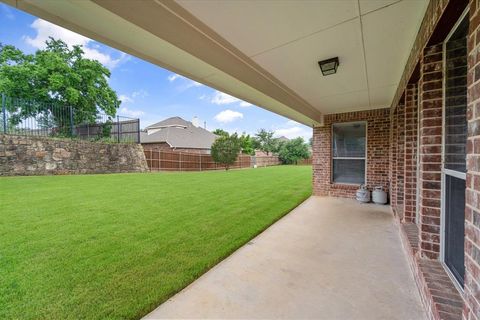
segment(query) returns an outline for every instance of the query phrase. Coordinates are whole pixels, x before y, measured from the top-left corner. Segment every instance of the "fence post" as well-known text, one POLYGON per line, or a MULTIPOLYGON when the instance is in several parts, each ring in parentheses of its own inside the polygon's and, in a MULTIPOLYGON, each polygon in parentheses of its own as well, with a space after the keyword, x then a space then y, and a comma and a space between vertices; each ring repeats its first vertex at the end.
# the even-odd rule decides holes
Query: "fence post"
POLYGON ((2 111, 3 127, 3 131, 5 135, 7 132, 7 127, 6 110, 6 97, 4 93, 2 93, 2 111))
POLYGON ((117 116, 117 141, 119 144, 120 140, 120 122, 118 114, 117 116))
POLYGON ((70 121, 71 135, 73 138, 74 134, 74 120, 73 116, 74 118, 73 109, 71 105, 70 107, 70 121))
POLYGON ((137 119, 137 143, 140 143, 140 119, 137 119))

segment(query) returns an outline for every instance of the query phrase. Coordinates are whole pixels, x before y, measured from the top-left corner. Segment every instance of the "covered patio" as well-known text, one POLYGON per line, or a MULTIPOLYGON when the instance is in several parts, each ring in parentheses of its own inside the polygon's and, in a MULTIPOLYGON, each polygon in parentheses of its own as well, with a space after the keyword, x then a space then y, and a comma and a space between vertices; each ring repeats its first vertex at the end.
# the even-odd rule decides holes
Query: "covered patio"
POLYGON ((138 1, 92 0, 86 1, 64 0, 0 0, 62 26, 313 128, 313 192, 315 196, 353 198, 360 184, 388 192, 390 207, 361 206, 348 200, 313 198, 156 311, 151 316, 299 317, 304 316, 348 318, 418 318, 418 292, 429 319, 480 320, 480 4, 478 0, 415 0, 275 1, 152 0, 138 1), (336 61, 335 68, 324 74, 325 61, 336 61), (406 260, 419 289, 415 293, 406 260))
POLYGON ((148 315, 145 319, 166 318, 270 318, 363 319, 426 319, 414 280, 408 266, 408 260, 402 249, 399 230, 388 206, 362 204, 350 199, 313 196, 268 229, 148 315))

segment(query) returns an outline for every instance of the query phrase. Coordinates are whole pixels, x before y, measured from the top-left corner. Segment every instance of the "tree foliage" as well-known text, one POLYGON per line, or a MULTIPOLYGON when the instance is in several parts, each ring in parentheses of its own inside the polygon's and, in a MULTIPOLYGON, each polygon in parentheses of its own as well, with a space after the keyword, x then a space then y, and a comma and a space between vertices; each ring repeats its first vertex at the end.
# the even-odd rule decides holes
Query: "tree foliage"
POLYGON ((84 58, 84 53, 81 46, 68 47, 66 43, 61 40, 49 39, 46 43, 46 49, 36 51, 34 54, 26 54, 13 46, 0 44, 0 92, 10 97, 20 98, 31 103, 27 104, 8 104, 9 111, 14 112, 25 118, 49 111, 53 117, 58 117, 58 112, 64 112, 66 106, 74 109, 76 123, 87 120, 94 120, 99 112, 103 112, 110 116, 114 116, 119 105, 117 94, 108 84, 108 79, 111 75, 109 70, 98 61, 84 58))
POLYGON ((235 133, 231 135, 222 135, 216 139, 211 148, 211 153, 213 160, 217 163, 224 165, 226 170, 228 170, 230 165, 232 165, 236 160, 241 150, 241 146, 240 141, 237 134, 235 133))
POLYGON ((269 155, 269 153, 273 152, 275 148, 275 139, 273 138, 274 132, 272 131, 268 131, 264 129, 260 129, 255 136, 255 144, 256 149, 258 149, 264 152, 268 155, 269 155))
POLYGON ((308 145, 303 139, 304 138, 299 137, 283 143, 279 151, 279 157, 283 164, 297 164, 298 160, 305 159, 309 158, 310 156, 308 145))
POLYGON ((255 154, 255 150, 253 146, 253 138, 249 135, 245 133, 244 133, 239 137, 242 153, 250 155, 254 155, 255 154))
POLYGON ((214 130, 213 133, 214 134, 218 136, 229 136, 229 133, 226 131, 222 129, 217 128, 217 129, 214 130))

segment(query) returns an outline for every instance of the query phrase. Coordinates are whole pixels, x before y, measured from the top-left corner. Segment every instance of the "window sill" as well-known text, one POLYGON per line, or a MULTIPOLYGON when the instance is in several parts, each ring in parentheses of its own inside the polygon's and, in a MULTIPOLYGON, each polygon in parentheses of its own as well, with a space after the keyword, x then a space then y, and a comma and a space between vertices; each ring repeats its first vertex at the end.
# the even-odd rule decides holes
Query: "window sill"
POLYGON ((333 182, 330 184, 332 188, 345 189, 357 189, 363 184, 345 183, 335 183, 333 182))

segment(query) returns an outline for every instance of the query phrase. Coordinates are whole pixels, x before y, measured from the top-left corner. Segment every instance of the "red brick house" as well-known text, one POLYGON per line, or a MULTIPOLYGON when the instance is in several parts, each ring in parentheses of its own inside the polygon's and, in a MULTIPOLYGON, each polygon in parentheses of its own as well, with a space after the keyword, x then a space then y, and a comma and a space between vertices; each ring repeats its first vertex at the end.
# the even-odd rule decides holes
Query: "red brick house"
POLYGON ((453 319, 480 320, 480 4, 478 0, 358 1, 282 1, 277 3, 256 1, 122 1, 100 0, 51 4, 47 2, 3 0, 12 5, 205 84, 313 128, 313 190, 315 196, 354 197, 360 183, 372 188, 379 185, 389 193, 391 209, 401 231, 413 273, 430 319, 453 319))

